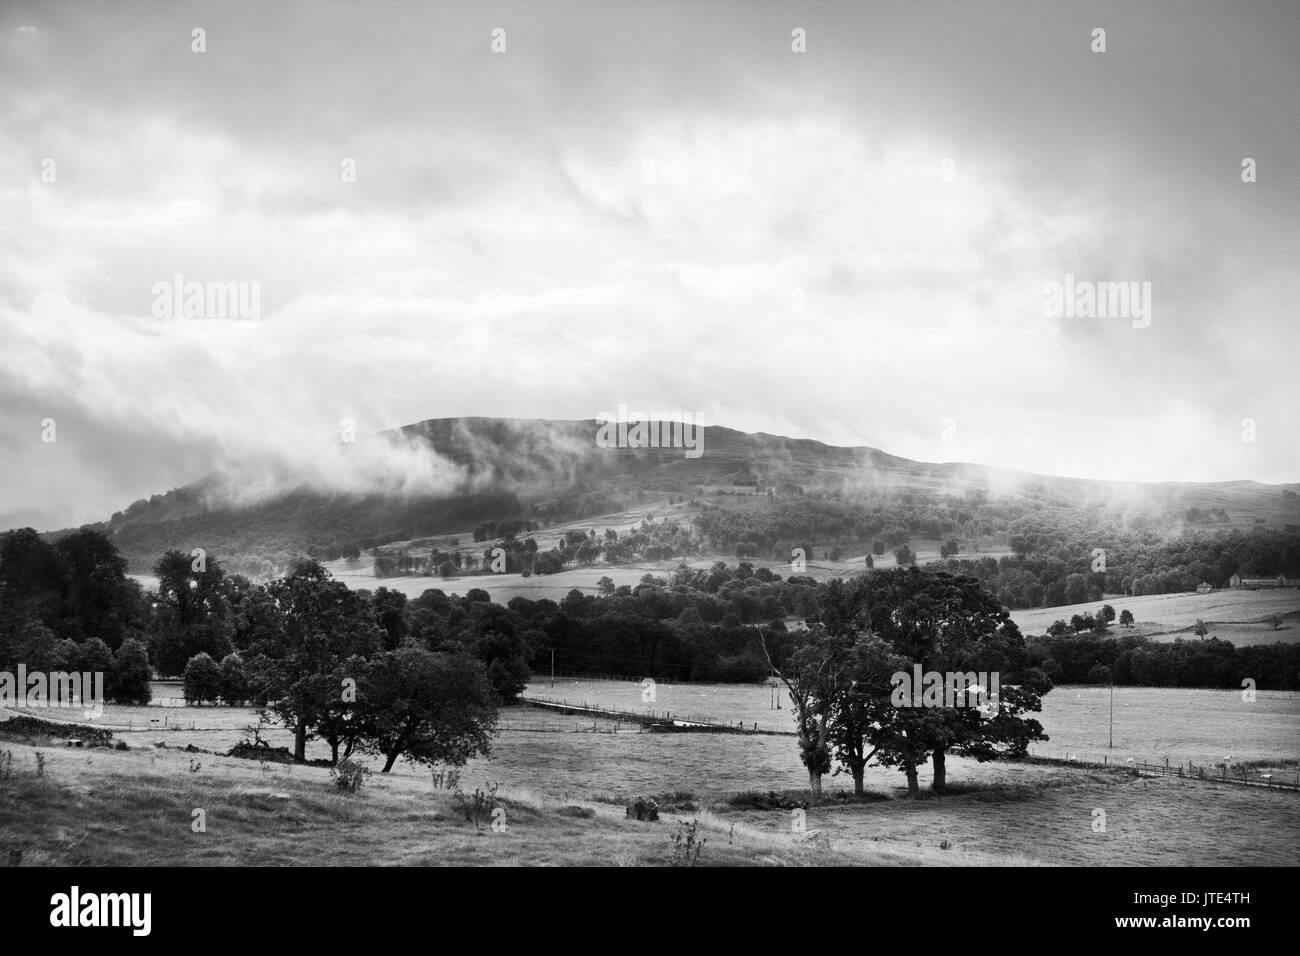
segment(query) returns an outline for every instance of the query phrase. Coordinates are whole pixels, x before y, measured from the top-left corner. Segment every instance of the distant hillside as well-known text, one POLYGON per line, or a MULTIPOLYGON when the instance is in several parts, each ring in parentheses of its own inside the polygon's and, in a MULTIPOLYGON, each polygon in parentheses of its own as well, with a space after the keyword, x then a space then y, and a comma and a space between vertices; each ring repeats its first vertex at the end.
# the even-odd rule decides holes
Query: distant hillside
POLYGON ((601 422, 473 418, 432 419, 364 439, 424 449, 456 467, 457 480, 424 493, 339 493, 295 483, 294 475, 278 476, 279 491, 259 500, 242 503, 230 480, 219 474, 135 503, 103 524, 136 570, 144 570, 165 549, 202 547, 249 574, 273 573, 304 552, 331 559, 357 549, 425 536, 468 531, 482 522, 516 518, 543 527, 554 522, 613 512, 641 502, 676 496, 727 506, 756 507, 756 496, 781 500, 808 495, 871 505, 884 495, 915 508, 939 499, 1025 500, 1078 509, 1108 509, 1117 514, 1143 514, 1170 530, 1184 525, 1222 528, 1300 522, 1300 499, 1293 490, 1251 482, 1135 484, 1036 475, 970 464, 916 462, 867 447, 845 447, 715 426, 703 428, 702 455, 689 458, 682 448, 596 447, 601 422))

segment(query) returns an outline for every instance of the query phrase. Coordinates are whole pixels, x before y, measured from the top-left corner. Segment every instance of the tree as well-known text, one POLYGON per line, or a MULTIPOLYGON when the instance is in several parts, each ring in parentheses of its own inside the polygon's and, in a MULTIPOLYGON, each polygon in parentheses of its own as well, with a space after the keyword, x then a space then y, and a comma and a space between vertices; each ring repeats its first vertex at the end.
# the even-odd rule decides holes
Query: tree
POLYGON ((189 660, 184 671, 184 698, 189 703, 215 702, 220 696, 220 672, 217 663, 205 652, 200 652, 189 660))
POLYGON ((897 565, 900 567, 907 567, 915 564, 915 555, 908 545, 904 544, 896 549, 894 553, 897 565))
POLYGON ((131 636, 142 622, 142 600, 139 585, 126 576, 128 561, 121 557, 111 539, 101 530, 82 528, 59 539, 54 545, 54 551, 61 565, 64 584, 63 616, 68 623, 65 633, 77 639, 96 637, 103 639, 110 649, 117 649, 126 637, 131 636))
POLYGON ((104 641, 96 637, 84 642, 77 646, 77 654, 76 669, 83 672, 104 674, 106 683, 112 679, 114 660, 112 652, 104 641))
POLYGON ((1085 603, 1088 599, 1088 582, 1084 575, 1076 572, 1067 577, 1065 586, 1066 590, 1066 604, 1072 604, 1085 603))
POLYGON ((1197 619, 1193 627, 1193 631, 1196 636, 1202 638, 1206 637, 1208 634, 1208 628, 1204 621, 1200 619, 1197 619))
POLYGON ((596 586, 599 592, 604 596, 609 596, 613 594, 615 590, 615 585, 612 579, 607 576, 603 576, 597 581, 596 586))
POLYGON ((54 548, 32 528, 23 528, 0 534, 0 589, 7 610, 12 609, 19 621, 34 621, 51 628, 58 621, 64 588, 63 569, 54 548))
POLYGON ((488 755, 497 719, 497 700, 482 664, 468 655, 437 653, 409 645, 373 658, 359 696, 358 717, 363 748, 387 758, 382 771, 387 774, 401 755, 414 763, 442 763, 460 766, 473 756, 488 755))
POLYGON ((219 679, 220 697, 228 706, 240 706, 251 697, 250 687, 243 659, 238 653, 230 653, 219 664, 219 679))
POLYGON ((895 717, 891 703, 892 675, 904 666, 904 662, 890 653, 886 644, 869 634, 861 634, 844 650, 847 667, 845 675, 847 683, 835 700, 830 739, 836 759, 853 777, 855 795, 863 796, 865 768, 887 742, 881 739, 878 730, 895 717))
MULTIPOLYGON (((877 763, 904 769, 910 792, 917 793, 917 769, 929 755, 934 765, 933 788, 942 791, 946 785, 946 754, 952 752, 986 760, 1004 753, 1023 755, 1030 740, 1044 738, 1040 723, 1020 715, 1041 709, 1041 694, 1051 687, 1043 673, 1032 671, 1023 638, 1004 606, 973 577, 908 568, 889 570, 856 580, 851 586, 837 581, 828 586, 819 621, 841 642, 850 635, 857 643, 880 640, 885 648, 870 647, 871 674, 881 674, 886 660, 903 672, 973 675, 990 672, 1000 674, 1002 687, 993 712, 981 712, 970 706, 897 706, 875 713, 867 725, 868 741, 875 745, 877 763)), ((880 695, 878 675, 870 693, 880 695)))
POLYGON ((1101 609, 1098 615, 1099 619, 1108 624, 1114 621, 1116 617, 1115 609, 1110 605, 1106 604, 1101 609))
POLYGON ((373 602, 376 622, 385 632, 384 640, 385 648, 391 650, 401 645, 407 634, 408 623, 406 614, 408 599, 403 592, 380 586, 374 593, 373 602))
POLYGON ((179 550, 169 550, 156 562, 153 569, 159 580, 155 613, 151 625, 151 657, 163 673, 175 673, 176 657, 183 656, 185 660, 200 652, 206 652, 215 659, 223 657, 234 648, 230 638, 234 628, 226 592, 224 572, 215 556, 205 554, 201 560, 179 550))
POLYGON ((873 542, 872 549, 872 554, 876 556, 883 556, 887 550, 887 546, 883 540, 877 539, 873 542))
POLYGON ((152 697, 150 684, 152 675, 146 648, 142 642, 133 638, 128 638, 122 644, 115 656, 112 685, 110 696, 121 703, 143 706, 149 704, 152 697))
POLYGON ((847 664, 836 642, 821 627, 815 626, 804 631, 781 669, 776 666, 763 631, 759 631, 760 644, 771 672, 784 684, 791 700, 798 738, 801 760, 808 771, 810 793, 814 802, 822 798, 822 776, 831 770, 831 724, 836 699, 842 691, 847 664))
POLYGON ((1119 619, 1121 626, 1130 627, 1134 625, 1134 617, 1131 611, 1127 609, 1125 609, 1120 612, 1119 619))
POLYGON ((1109 666, 1101 664, 1095 664, 1089 670, 1086 676, 1086 683, 1093 684, 1106 685, 1113 682, 1112 672, 1109 666))
POLYGON ((307 737, 318 736, 330 741, 333 749, 351 737, 355 702, 347 692, 349 680, 359 682, 359 666, 384 646, 385 632, 375 623, 374 608, 365 595, 331 579, 330 573, 314 560, 299 563, 288 576, 269 585, 268 591, 279 608, 283 622, 283 631, 251 647, 253 654, 266 656, 268 664, 259 666, 254 696, 267 702, 265 709, 294 730, 294 759, 304 760, 307 737))

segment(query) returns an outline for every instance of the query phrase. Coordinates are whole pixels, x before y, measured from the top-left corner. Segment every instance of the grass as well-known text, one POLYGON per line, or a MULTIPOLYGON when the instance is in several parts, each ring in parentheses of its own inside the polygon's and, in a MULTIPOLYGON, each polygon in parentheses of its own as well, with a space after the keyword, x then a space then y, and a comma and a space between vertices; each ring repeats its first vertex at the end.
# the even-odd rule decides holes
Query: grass
MULTIPOLYGON (((1034 754, 1055 757, 1075 756, 1101 763, 1104 755, 1111 762, 1136 761, 1209 764, 1231 753, 1235 760, 1274 759, 1296 756, 1300 734, 1300 693, 1261 690, 1253 702, 1242 701, 1241 691, 1119 687, 1114 692, 1114 748, 1111 744, 1110 688, 1068 685, 1055 688, 1044 697, 1040 719, 1051 740, 1032 745, 1034 754)), ((642 685, 633 681, 565 680, 534 680, 526 693, 580 703, 584 701, 634 711, 654 710, 731 722, 742 718, 747 726, 790 731, 793 727, 788 698, 778 691, 784 710, 771 709, 772 691, 765 685, 656 684, 654 704, 641 702, 642 685)), ((775 744, 779 748, 792 747, 788 741, 775 744)))
MULTIPOLYGON (((1109 597, 1097 602, 1058 607, 1012 610, 1011 617, 1026 635, 1043 634, 1054 621, 1062 619, 1068 622, 1074 614, 1096 613, 1105 605, 1110 604, 1118 614, 1125 609, 1131 610, 1144 635, 1169 634, 1168 639, 1195 637, 1190 633, 1176 633, 1195 624, 1198 619, 1209 622, 1218 622, 1229 627, 1210 625, 1211 634, 1239 644, 1294 640, 1293 632, 1273 631, 1271 625, 1263 622, 1272 613, 1286 614, 1300 610, 1300 591, 1293 589, 1259 590, 1220 589, 1207 594, 1177 593, 1128 597, 1109 597)), ((1111 627, 1111 635, 1120 636, 1129 632, 1116 624, 1111 627)))
MULTIPOLYGON (((407 786, 370 786, 355 794, 339 793, 323 769, 302 767, 268 775, 230 758, 215 758, 212 766, 190 774, 175 754, 104 751, 93 754, 54 752, 43 778, 32 772, 34 748, 15 743, 18 771, 0 783, 0 860, 20 854, 22 865, 278 865, 671 865, 674 860, 672 836, 680 814, 670 814, 660 823, 627 821, 610 808, 553 803, 522 790, 495 798, 494 805, 505 810, 505 828, 477 827, 462 816, 449 793, 414 792, 407 786), (204 813, 203 832, 195 832, 196 810, 204 813)), ((866 848, 809 847, 791 837, 732 824, 705 811, 688 815, 708 842, 701 865, 875 865, 895 861, 895 855, 866 848)))
MULTIPOLYGON (((373 776, 357 795, 338 792, 324 768, 260 764, 204 754, 200 770, 189 772, 192 755, 176 750, 89 751, 6 743, 14 768, 0 783, 0 862, 20 850, 25 864, 72 865, 439 865, 670 865, 676 821, 698 820, 700 836, 708 839, 702 865, 1000 865, 1022 863, 1061 865, 1293 865, 1300 840, 1300 804, 1295 794, 1228 788, 1198 781, 1137 779, 1127 772, 1035 765, 982 765, 951 758, 949 793, 907 799, 900 774, 868 769, 869 798, 858 801, 828 778, 827 800, 805 808, 805 831, 817 831, 816 841, 792 831, 789 805, 807 803, 792 745, 782 791, 738 795, 738 791, 635 790, 665 798, 657 824, 625 819, 626 789, 581 792, 573 779, 623 779, 640 746, 665 740, 654 735, 519 735, 521 741, 501 741, 499 759, 466 770, 465 793, 500 782, 494 805, 505 809, 506 831, 494 831, 486 817, 480 830, 464 818, 453 793, 432 789, 424 772, 373 776), (573 773, 543 777, 536 771, 541 750, 573 763, 573 773), (207 833, 192 833, 193 810, 205 810, 207 833), (1096 809, 1106 812, 1107 832, 1091 829, 1096 809), (36 778, 36 751, 46 758, 45 776, 36 778), (582 753, 596 742, 620 748, 582 753)), ((767 776, 766 761, 777 756, 752 747, 782 739, 711 736, 668 738, 690 746, 656 770, 716 781, 712 767, 751 781, 767 776)))
MULTIPOLYGON (((1189 780, 1135 778, 1131 773, 1046 764, 981 763, 950 757, 947 794, 907 798, 902 773, 869 766, 864 800, 854 800, 842 775, 825 778, 826 800, 806 809, 806 829, 821 834, 811 846, 791 832, 790 807, 807 801, 807 779, 792 736, 590 732, 591 721, 523 708, 513 725, 530 728, 532 710, 549 730, 506 730, 494 741, 492 758, 475 760, 462 769, 458 786, 468 795, 496 786, 509 828, 503 834, 465 821, 449 788, 435 788, 429 769, 399 763, 391 774, 372 774, 359 794, 339 794, 323 767, 258 763, 219 755, 242 737, 251 713, 203 707, 184 711, 197 730, 115 732, 132 750, 72 749, 53 739, 0 744, 13 757, 7 781, 0 773, 0 863, 11 849, 23 850, 25 862, 334 864, 409 863, 668 865, 672 860, 670 833, 679 820, 700 820, 704 865, 910 864, 1189 865, 1293 865, 1300 840, 1300 796, 1189 780), (626 802, 636 795, 655 797, 661 808, 657 825, 624 819, 626 802), (207 810, 208 834, 190 833, 193 809, 207 810), (1106 812, 1107 831, 1092 831, 1093 810, 1106 812), (37 749, 46 759, 45 778, 35 780, 37 749), (190 743, 218 753, 186 753, 190 743)), ((1161 754, 1212 766, 1231 753, 1233 764, 1295 768, 1300 695, 1264 692, 1249 706, 1234 692, 1118 689, 1115 708, 1116 750, 1105 749, 1109 689, 1066 687, 1049 693, 1042 719, 1054 739, 1036 750, 1094 758, 1104 753, 1162 762, 1161 754)), ((684 692, 741 716, 745 706, 766 712, 769 696, 765 687, 659 686, 660 703, 684 692)), ((273 747, 289 744, 289 732, 276 727, 263 735, 273 747)), ((308 758, 328 756, 324 744, 310 742, 308 758)), ((605 682, 638 694, 640 685, 605 682)), ((929 786, 929 768, 921 768, 920 785, 929 786)), ((591 700, 594 681, 580 689, 591 700)))

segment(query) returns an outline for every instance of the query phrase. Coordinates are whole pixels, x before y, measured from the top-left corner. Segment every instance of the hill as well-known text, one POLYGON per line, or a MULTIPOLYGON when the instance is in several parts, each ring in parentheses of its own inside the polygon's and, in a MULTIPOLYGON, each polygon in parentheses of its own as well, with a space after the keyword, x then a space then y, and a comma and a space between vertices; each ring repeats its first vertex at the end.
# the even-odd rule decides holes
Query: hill
MULTIPOLYGON (((424 480, 396 482, 384 471, 358 472, 327 487, 283 474, 243 476, 212 474, 184 487, 134 503, 101 524, 136 571, 145 571, 163 550, 201 547, 222 557, 228 567, 261 578, 278 572, 303 553, 330 561, 388 544, 438 536, 467 536, 482 524, 491 538, 505 525, 524 532, 636 508, 661 513, 688 503, 695 512, 711 507, 734 512, 790 509, 792 500, 805 502, 770 532, 773 539, 827 538, 846 525, 846 513, 879 512, 879 520, 861 525, 854 540, 867 540, 890 524, 902 525, 913 539, 937 540, 948 534, 1006 542, 1011 522, 1032 509, 1102 514, 1133 528, 1168 534, 1188 529, 1273 527, 1300 522, 1300 499, 1295 489, 1249 482, 1137 484, 1040 475, 964 463, 916 462, 869 447, 848 447, 713 426, 701 428, 698 458, 679 447, 600 447, 596 440, 602 422, 475 418, 433 419, 357 440, 367 462, 400 457, 409 472, 411 458, 429 464, 424 480), (951 520, 933 518, 946 510, 951 520)), ((708 542, 727 551, 736 543, 717 521, 708 542)))

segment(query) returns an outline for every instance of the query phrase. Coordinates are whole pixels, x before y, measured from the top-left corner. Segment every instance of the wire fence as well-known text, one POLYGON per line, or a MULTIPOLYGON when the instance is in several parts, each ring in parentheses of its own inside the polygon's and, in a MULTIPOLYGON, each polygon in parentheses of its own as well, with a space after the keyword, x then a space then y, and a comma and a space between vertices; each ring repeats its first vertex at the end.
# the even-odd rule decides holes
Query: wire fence
POLYGON ((1164 776, 1203 781, 1300 792, 1300 766, 1264 766, 1256 764, 1197 764, 1190 760, 1185 763, 1154 763, 1128 758, 1111 762, 1108 755, 1102 755, 1100 760, 1087 758, 1079 754, 1072 754, 1067 751, 1065 757, 1030 756, 1033 761, 1105 769, 1123 769, 1150 776, 1164 776))
POLYGON ((794 731, 776 729, 766 725, 738 720, 735 724, 721 721, 714 716, 648 709, 642 712, 623 710, 603 705, 537 696, 525 696, 520 699, 535 706, 556 710, 568 714, 602 717, 615 720, 633 722, 656 727, 670 726, 679 729, 697 729, 721 732, 778 735, 792 735, 794 731))

